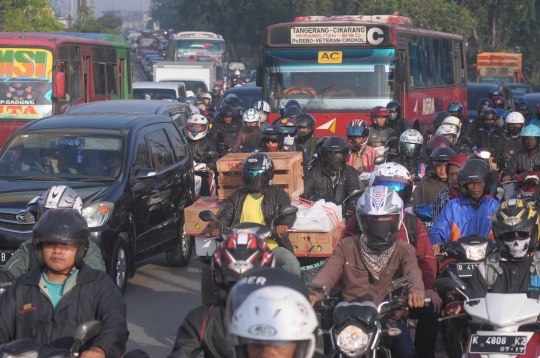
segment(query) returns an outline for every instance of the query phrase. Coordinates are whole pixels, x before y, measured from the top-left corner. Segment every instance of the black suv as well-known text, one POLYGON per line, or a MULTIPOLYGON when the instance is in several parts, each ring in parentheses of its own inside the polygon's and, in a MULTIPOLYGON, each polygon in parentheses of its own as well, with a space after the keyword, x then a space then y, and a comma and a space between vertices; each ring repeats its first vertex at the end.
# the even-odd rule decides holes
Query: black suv
POLYGON ((194 202, 193 162, 190 158, 189 147, 183 135, 169 116, 150 114, 64 114, 30 122, 15 133, 0 152, 0 259, 6 260, 22 242, 31 238, 33 216, 27 214, 25 209, 28 202, 54 185, 66 185, 74 189, 82 199, 84 204, 83 214, 91 230, 91 237, 102 251, 108 272, 122 292, 126 289, 128 277, 134 276, 136 263, 165 251, 169 263, 174 266, 185 266, 189 263, 194 239, 186 236, 184 230, 183 209, 194 202))

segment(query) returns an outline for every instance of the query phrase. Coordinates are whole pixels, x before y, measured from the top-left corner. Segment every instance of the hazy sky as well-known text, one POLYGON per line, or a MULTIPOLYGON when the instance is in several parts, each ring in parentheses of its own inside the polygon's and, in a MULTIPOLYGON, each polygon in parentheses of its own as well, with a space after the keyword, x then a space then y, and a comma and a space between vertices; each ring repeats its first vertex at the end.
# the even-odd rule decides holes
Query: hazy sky
MULTIPOLYGON (((102 11, 105 11, 113 9, 116 10, 141 10, 146 11, 149 7, 151 0, 93 0, 94 4, 96 11, 96 15, 100 16, 102 11)), ((89 4, 92 0, 87 0, 89 4)))

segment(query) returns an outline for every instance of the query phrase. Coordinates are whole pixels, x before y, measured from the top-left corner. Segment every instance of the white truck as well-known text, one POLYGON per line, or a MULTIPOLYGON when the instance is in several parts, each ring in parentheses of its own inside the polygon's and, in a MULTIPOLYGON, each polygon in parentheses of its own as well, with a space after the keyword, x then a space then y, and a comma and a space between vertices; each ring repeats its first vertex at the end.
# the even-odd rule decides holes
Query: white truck
POLYGON ((187 91, 192 91, 197 94, 197 87, 203 85, 202 88, 203 93, 210 92, 216 81, 220 79, 223 80, 223 68, 219 64, 212 62, 184 62, 162 61, 154 64, 153 69, 153 78, 154 82, 168 82, 172 81, 177 82, 183 82, 187 91))

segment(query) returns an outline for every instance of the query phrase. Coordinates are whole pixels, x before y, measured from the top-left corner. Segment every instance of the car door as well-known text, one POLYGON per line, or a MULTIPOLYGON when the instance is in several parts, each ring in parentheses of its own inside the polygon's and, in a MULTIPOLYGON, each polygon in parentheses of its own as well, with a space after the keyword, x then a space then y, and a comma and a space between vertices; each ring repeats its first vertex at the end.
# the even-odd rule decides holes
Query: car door
POLYGON ((187 120, 189 119, 189 114, 183 106, 177 106, 179 107, 172 108, 169 110, 169 114, 172 119, 178 127, 178 128, 183 129, 187 120))

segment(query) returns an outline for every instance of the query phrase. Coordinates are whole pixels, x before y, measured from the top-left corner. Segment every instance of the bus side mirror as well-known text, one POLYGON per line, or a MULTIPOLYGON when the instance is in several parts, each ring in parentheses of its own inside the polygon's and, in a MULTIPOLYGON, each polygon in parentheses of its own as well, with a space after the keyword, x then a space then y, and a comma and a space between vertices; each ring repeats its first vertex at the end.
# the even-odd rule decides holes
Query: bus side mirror
POLYGON ((406 63, 402 61, 398 61, 400 62, 397 62, 396 70, 396 74, 395 79, 397 83, 402 83, 406 82, 406 63))
POLYGON ((53 93, 53 97, 58 98, 64 98, 65 96, 65 74, 66 73, 57 71, 54 76, 53 93))
POLYGON ((256 86, 258 87, 262 87, 262 66, 258 66, 256 76, 256 86))

